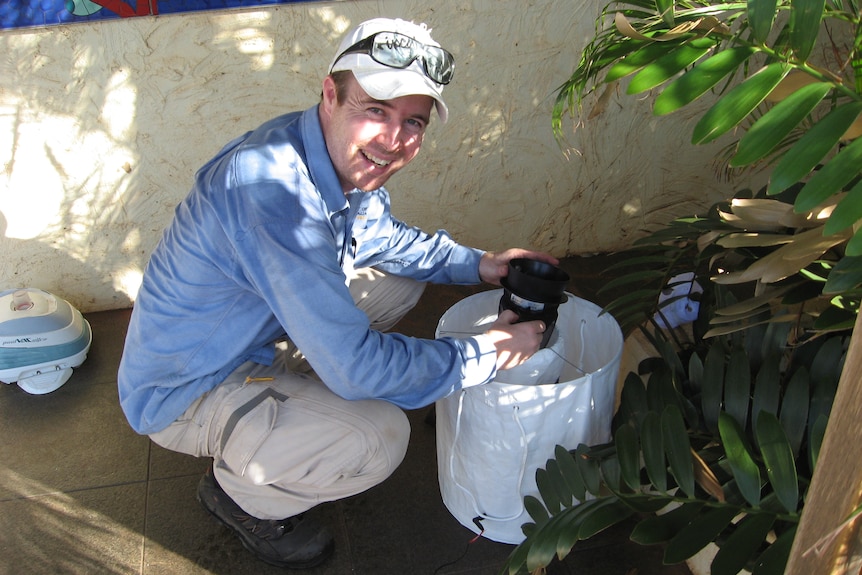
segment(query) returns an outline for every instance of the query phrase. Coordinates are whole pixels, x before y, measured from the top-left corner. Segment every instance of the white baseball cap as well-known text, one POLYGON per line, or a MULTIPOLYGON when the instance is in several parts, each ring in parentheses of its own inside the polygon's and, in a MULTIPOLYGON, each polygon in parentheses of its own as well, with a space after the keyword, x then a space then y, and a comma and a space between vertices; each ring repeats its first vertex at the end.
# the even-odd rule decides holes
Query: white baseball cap
POLYGON ((405 68, 394 68, 377 62, 367 53, 343 53, 358 42, 380 32, 393 32, 402 34, 428 46, 440 47, 439 43, 433 40, 425 23, 419 25, 400 19, 377 18, 363 22, 344 37, 330 66, 330 72, 350 70, 367 95, 380 100, 388 100, 409 95, 426 95, 433 98, 441 122, 446 123, 448 116, 448 108, 442 98, 443 84, 435 82, 425 72, 421 59, 417 59, 405 68))

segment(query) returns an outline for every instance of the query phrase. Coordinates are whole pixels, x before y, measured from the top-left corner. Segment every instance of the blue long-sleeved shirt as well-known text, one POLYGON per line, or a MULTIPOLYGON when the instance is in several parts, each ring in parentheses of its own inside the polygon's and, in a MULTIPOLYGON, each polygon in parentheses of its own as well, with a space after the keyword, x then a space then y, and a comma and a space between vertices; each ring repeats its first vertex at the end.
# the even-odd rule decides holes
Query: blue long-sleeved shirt
POLYGON ((118 377, 120 403, 133 429, 142 434, 160 431, 180 416, 196 398, 209 391, 247 360, 269 364, 274 356, 274 341, 286 335, 300 348, 319 377, 333 392, 347 399, 383 398, 406 409, 424 406, 463 387, 486 383, 495 377, 495 345, 485 336, 425 340, 371 330, 367 316, 355 306, 345 282, 349 268, 374 267, 386 272, 434 283, 477 283, 481 251, 456 244, 443 230, 430 235, 392 218, 387 190, 344 194, 326 150, 316 107, 278 117, 228 144, 197 173, 192 191, 176 209, 174 219, 150 258, 131 318, 118 377))

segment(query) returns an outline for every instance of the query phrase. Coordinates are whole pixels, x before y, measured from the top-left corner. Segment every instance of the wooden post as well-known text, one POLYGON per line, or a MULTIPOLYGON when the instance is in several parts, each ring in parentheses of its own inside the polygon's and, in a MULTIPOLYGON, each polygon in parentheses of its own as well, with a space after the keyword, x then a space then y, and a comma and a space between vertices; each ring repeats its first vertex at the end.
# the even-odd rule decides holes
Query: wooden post
POLYGON ((862 516, 848 523, 847 519, 862 501, 862 312, 857 318, 817 465, 803 510, 799 526, 784 575, 827 575, 858 574, 862 565, 862 516))

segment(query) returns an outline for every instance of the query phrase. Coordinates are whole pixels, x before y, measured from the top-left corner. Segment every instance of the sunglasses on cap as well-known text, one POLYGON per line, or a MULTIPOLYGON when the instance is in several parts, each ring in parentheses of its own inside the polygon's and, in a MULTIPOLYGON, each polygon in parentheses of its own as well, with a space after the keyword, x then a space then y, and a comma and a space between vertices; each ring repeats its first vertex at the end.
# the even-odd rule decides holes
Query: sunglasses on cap
POLYGON ((445 85, 451 81, 454 71, 454 58, 451 53, 439 47, 424 44, 406 35, 394 32, 378 32, 361 40, 338 55, 336 62, 347 54, 356 53, 368 54, 377 63, 390 67, 400 69, 406 68, 418 59, 422 62, 425 75, 436 83, 445 85))

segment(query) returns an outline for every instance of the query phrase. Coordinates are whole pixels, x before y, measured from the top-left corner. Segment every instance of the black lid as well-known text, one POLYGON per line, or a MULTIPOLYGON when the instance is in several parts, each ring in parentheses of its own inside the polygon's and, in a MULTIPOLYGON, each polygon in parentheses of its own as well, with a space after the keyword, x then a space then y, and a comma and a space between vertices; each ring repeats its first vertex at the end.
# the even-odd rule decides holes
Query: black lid
POLYGON ((537 260, 522 258, 510 260, 508 267, 508 276, 501 279, 502 285, 520 297, 530 301, 546 303, 564 303, 566 299, 564 293, 570 278, 565 271, 551 264, 537 260))

